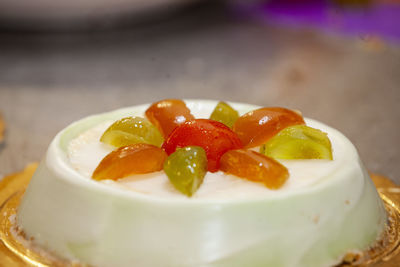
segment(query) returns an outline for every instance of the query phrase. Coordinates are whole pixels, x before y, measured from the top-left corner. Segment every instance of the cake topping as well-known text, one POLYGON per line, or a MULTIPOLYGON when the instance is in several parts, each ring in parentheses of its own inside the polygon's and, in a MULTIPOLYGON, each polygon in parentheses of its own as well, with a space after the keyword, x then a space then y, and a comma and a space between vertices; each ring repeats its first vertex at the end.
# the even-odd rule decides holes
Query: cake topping
POLYGON ((166 140, 162 146, 168 154, 173 153, 177 148, 189 146, 199 146, 203 148, 207 154, 208 164, 208 171, 215 172, 218 170, 220 157, 229 150, 242 148, 241 142, 237 135, 225 125, 219 122, 207 119, 194 119, 196 120, 189 121, 177 127, 166 140))
POLYGON ((160 147, 164 140, 161 134, 157 128, 151 123, 147 119, 140 117, 127 117, 119 120, 115 122, 105 131, 100 140, 100 141, 117 147, 126 146, 131 144, 140 143, 145 143, 154 145, 160 147))
POLYGON ((93 173, 92 178, 96 180, 110 179, 115 180, 134 174, 144 174, 162 170, 164 162, 168 155, 160 148, 153 145, 140 143, 142 144, 134 144, 118 148, 106 156, 100 163, 93 173))
POLYGON ((194 119, 194 117, 186 105, 182 100, 174 99, 168 99, 166 100, 162 100, 158 102, 154 103, 146 110, 145 114, 148 119, 158 128, 165 138, 174 130, 174 128, 186 121, 194 119))
POLYGON ((305 124, 303 117, 294 111, 285 108, 277 107, 265 107, 249 112, 238 118, 233 126, 233 130, 239 137, 245 147, 250 148, 262 145, 263 144, 280 131, 289 126, 300 124, 305 124))
POLYGON ((325 132, 303 125, 297 125, 295 126, 291 126, 286 128, 273 137, 265 144, 261 147, 260 152, 270 157, 277 159, 325 159, 332 160, 332 150, 331 143, 325 132))
POLYGON ((228 104, 224 102, 220 101, 215 108, 212 113, 210 117, 211 120, 214 120, 222 123, 231 128, 235 122, 239 117, 239 113, 228 104))
POLYGON ((231 150, 227 152, 221 157, 220 164, 220 169, 225 172, 243 178, 257 182, 261 182, 271 189, 277 189, 281 187, 289 177, 289 172, 284 166, 275 160, 252 150, 238 149, 240 150, 231 150))
POLYGON ((202 183, 207 171, 213 172, 222 171, 251 181, 263 183, 267 187, 271 189, 279 189, 289 177, 289 173, 285 166, 274 159, 332 159, 332 150, 330 141, 325 132, 306 126, 300 113, 288 109, 277 107, 256 109, 239 117, 238 112, 225 102, 219 102, 214 109, 209 119, 195 119, 183 100, 171 99, 153 103, 145 112, 147 119, 140 117, 129 117, 118 120, 109 127, 101 137, 101 141, 115 146, 120 147, 106 156, 97 167, 92 176, 96 180, 111 179, 116 180, 134 174, 141 174, 159 171, 163 169, 172 184, 181 192, 190 197, 195 193, 202 183), (249 149, 260 146, 260 153, 249 149))
POLYGON ((203 148, 196 146, 189 146, 184 148, 179 148, 173 153, 168 157, 164 164, 164 170, 169 179, 176 189, 177 189, 184 194, 190 197, 194 194, 203 182, 204 177, 207 172, 207 157, 205 152, 203 148))

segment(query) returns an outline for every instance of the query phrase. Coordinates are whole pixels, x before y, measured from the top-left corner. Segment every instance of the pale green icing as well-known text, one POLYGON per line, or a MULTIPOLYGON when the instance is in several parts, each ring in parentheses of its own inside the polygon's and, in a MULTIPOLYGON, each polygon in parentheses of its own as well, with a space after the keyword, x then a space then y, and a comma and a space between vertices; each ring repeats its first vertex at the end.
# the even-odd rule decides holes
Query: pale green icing
MULTIPOLYGON (((237 266, 310 267, 328 266, 337 262, 347 251, 365 249, 378 238, 386 220, 384 208, 371 181, 360 163, 356 152, 349 142, 350 164, 340 169, 316 186, 299 193, 248 201, 169 201, 118 190, 91 180, 82 179, 77 173, 70 169, 63 154, 67 143, 83 130, 89 128, 103 120, 113 118, 129 111, 125 110, 83 120, 70 126, 54 142, 49 149, 46 159, 41 163, 30 184, 21 204, 18 214, 18 221, 25 231, 38 242, 49 246, 60 255, 99 266, 198 266, 233 267, 237 266)), ((208 108, 213 109, 212 102, 207 102, 208 108)))

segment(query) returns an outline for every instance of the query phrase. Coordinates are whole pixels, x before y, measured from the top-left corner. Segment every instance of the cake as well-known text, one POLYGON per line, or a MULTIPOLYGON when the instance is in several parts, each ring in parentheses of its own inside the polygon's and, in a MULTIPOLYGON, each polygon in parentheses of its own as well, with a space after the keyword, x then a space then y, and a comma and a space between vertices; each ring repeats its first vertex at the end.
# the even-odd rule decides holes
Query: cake
MULTIPOLYGON (((306 125, 325 132, 331 143, 332 159, 277 159, 288 171, 288 177, 275 188, 222 171, 218 165, 204 174, 204 181, 190 194, 182 194, 178 188, 172 184, 163 170, 149 173, 132 175, 118 179, 93 179, 93 174, 102 160, 116 148, 99 141, 103 134, 115 121, 130 116, 144 116, 150 105, 146 104, 117 110, 88 117, 73 123, 57 134, 32 179, 24 195, 17 214, 17 223, 27 236, 32 238, 35 245, 50 251, 61 258, 96 266, 253 266, 305 266, 309 267, 332 266, 340 263, 345 255, 364 251, 380 239, 386 223, 386 213, 381 200, 352 143, 340 132, 320 122, 305 118, 306 125)), ((218 101, 186 100, 186 104, 195 118, 209 118, 218 101)), ((260 107, 232 102, 232 107, 242 115, 260 107)), ((245 151, 261 151, 256 144, 245 151)))

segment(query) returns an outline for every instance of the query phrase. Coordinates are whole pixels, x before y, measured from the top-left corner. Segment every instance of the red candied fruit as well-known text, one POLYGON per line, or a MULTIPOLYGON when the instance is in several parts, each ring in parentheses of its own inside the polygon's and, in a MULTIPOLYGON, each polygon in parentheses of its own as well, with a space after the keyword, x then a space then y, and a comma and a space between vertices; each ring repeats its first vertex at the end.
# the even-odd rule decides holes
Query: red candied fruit
POLYGON ((168 155, 160 148, 153 145, 141 143, 137 143, 119 148, 113 151, 103 158, 103 159, 97 167, 92 176, 93 180, 99 180, 110 179, 115 180, 134 174, 144 174, 162 170, 164 162, 168 155))
POLYGON ((237 119, 232 129, 239 137, 245 148, 250 148, 262 145, 275 135, 280 131, 289 126, 301 124, 305 124, 303 117, 294 111, 285 108, 275 107, 268 107, 264 108, 261 108, 247 113, 237 119))
POLYGON ((189 120, 195 119, 191 113, 190 110, 186 105, 184 101, 177 99, 166 99, 154 103, 146 110, 145 114, 147 118, 152 124, 156 126, 165 138, 179 125, 189 120))
POLYGON ((243 147, 239 138, 233 131, 223 124, 219 122, 207 119, 194 119, 196 120, 189 121, 177 127, 168 137, 162 146, 169 155, 175 151, 178 148, 189 146, 200 146, 205 150, 208 162, 208 170, 211 172, 216 172, 219 168, 219 161, 221 157, 227 150, 238 149, 243 147))
POLYGON ((261 182, 271 189, 278 189, 285 183, 289 176, 288 170, 281 164, 277 161, 259 153, 251 150, 240 149, 238 150, 232 150, 225 153, 220 160, 220 170, 227 173, 256 182, 261 182))

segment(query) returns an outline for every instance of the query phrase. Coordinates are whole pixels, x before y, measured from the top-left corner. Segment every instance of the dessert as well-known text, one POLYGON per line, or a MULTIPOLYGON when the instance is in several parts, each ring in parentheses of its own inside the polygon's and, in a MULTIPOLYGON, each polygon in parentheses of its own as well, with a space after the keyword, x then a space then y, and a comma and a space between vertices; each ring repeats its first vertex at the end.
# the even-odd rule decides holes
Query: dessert
POLYGON ((62 257, 96 266, 330 266, 340 263, 346 253, 363 251, 380 239, 386 222, 385 209, 352 143, 339 132, 317 121, 302 118, 296 111, 278 110, 289 117, 289 123, 278 123, 283 118, 274 113, 277 109, 266 109, 244 104, 232 104, 232 108, 241 115, 233 124, 223 115, 218 123, 208 120, 218 103, 214 101, 184 101, 185 108, 180 101, 176 101, 185 115, 175 114, 177 125, 159 126, 169 120, 165 110, 171 107, 162 101, 152 105, 141 105, 89 117, 74 123, 63 130, 55 137, 24 195, 17 216, 18 226, 39 245, 62 257), (124 134, 126 128, 114 125, 117 121, 129 117, 140 117, 149 121, 158 129, 164 141, 160 149, 159 134, 146 132, 145 144, 132 144, 118 149, 111 145, 113 138, 100 142, 105 133, 123 140, 138 140, 133 136, 138 132, 134 123, 128 135, 124 134), (268 115, 280 130, 270 136, 261 135, 251 138, 245 133, 253 129, 262 132, 259 128, 266 120, 257 123, 242 119, 252 115, 246 112, 268 115), (117 173, 127 165, 121 159, 138 163, 125 173, 117 173), (102 164, 108 157, 120 159, 102 164), (194 171, 178 176, 192 167, 194 171), (199 135, 200 131, 206 131, 206 137, 199 135), (281 145, 289 142, 293 145, 286 147, 281 145), (156 156, 149 156, 148 151, 154 152, 156 156), (139 167, 144 169, 135 173, 139 167))

